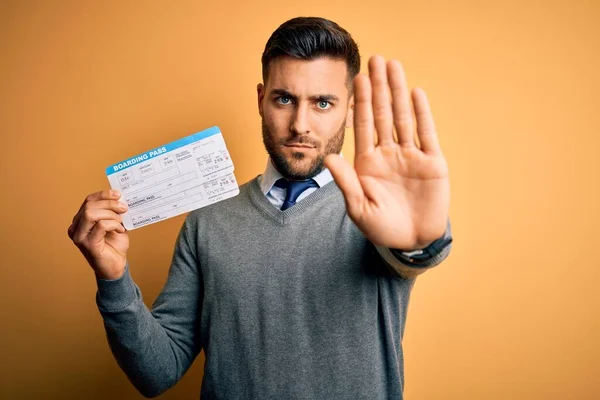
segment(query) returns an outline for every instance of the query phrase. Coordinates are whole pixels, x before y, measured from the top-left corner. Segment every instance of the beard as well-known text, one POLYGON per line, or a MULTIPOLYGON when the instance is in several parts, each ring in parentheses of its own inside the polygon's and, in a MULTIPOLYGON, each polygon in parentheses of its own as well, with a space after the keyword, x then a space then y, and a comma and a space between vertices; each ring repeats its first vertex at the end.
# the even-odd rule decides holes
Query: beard
POLYGON ((327 155, 332 154, 339 154, 343 144, 345 132, 345 121, 334 135, 322 147, 322 142, 308 138, 293 131, 290 139, 277 139, 265 122, 263 117, 262 122, 262 135, 264 145, 276 168, 284 177, 294 180, 305 180, 314 177, 324 169, 324 161, 327 155), (290 160, 286 156, 281 150, 282 147, 291 144, 303 144, 313 146, 320 152, 307 166, 305 160, 306 154, 302 152, 293 152, 290 160))

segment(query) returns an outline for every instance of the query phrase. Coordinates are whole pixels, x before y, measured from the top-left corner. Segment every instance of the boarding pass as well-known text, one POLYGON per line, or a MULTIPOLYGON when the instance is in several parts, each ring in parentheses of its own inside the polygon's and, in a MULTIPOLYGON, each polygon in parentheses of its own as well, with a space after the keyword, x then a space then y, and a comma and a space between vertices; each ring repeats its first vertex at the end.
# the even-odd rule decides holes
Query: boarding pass
POLYGON ((234 166, 219 127, 215 126, 109 166, 106 171, 111 187, 120 191, 122 195, 120 200, 128 205, 128 211, 122 215, 124 228, 131 230, 176 216, 237 195, 239 188, 233 172, 234 166))

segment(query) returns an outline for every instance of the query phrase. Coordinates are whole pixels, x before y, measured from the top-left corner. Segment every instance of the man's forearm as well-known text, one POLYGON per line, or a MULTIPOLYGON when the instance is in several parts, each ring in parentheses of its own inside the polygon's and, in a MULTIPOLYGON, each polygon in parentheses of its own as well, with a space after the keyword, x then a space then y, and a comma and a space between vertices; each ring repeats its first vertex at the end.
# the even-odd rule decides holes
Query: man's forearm
POLYGON ((144 396, 154 397, 175 385, 187 370, 201 350, 197 322, 200 315, 201 289, 198 263, 186 240, 184 224, 178 238, 166 284, 154 303, 151 310, 144 304, 140 290, 131 277, 128 264, 121 278, 113 280, 97 279, 98 289, 96 300, 103 319, 110 347, 118 363, 133 384, 144 396))

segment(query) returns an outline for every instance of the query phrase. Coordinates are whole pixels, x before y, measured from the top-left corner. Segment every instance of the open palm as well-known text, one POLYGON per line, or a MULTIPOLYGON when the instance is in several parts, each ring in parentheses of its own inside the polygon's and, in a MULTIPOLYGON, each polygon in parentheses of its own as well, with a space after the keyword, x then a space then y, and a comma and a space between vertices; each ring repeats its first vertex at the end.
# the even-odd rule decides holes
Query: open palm
POLYGON ((370 241, 377 245, 406 250, 421 249, 442 236, 447 225, 450 195, 448 169, 439 145, 433 119, 425 92, 421 89, 415 89, 412 94, 417 124, 418 145, 415 140, 413 118, 409 93, 401 64, 397 61, 386 62, 382 57, 376 56, 369 60, 369 76, 360 74, 354 79, 355 101, 354 111, 355 153, 354 168, 338 155, 327 156, 326 164, 344 195, 349 216, 370 241))

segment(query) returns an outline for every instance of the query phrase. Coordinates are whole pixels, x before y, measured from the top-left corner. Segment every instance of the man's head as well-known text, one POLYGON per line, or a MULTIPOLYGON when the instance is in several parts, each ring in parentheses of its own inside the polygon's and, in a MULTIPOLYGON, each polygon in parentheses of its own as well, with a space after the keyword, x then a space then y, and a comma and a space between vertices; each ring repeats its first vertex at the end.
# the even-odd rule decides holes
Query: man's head
POLYGON ((273 33, 267 43, 262 57, 263 79, 264 83, 257 86, 259 111, 262 119, 263 142, 278 171, 289 179, 306 179, 315 175, 323 169, 323 161, 328 154, 340 152, 343 143, 345 127, 351 126, 353 104, 351 83, 360 70, 360 55, 356 44, 348 32, 331 21, 320 18, 295 18, 284 23, 273 33))

